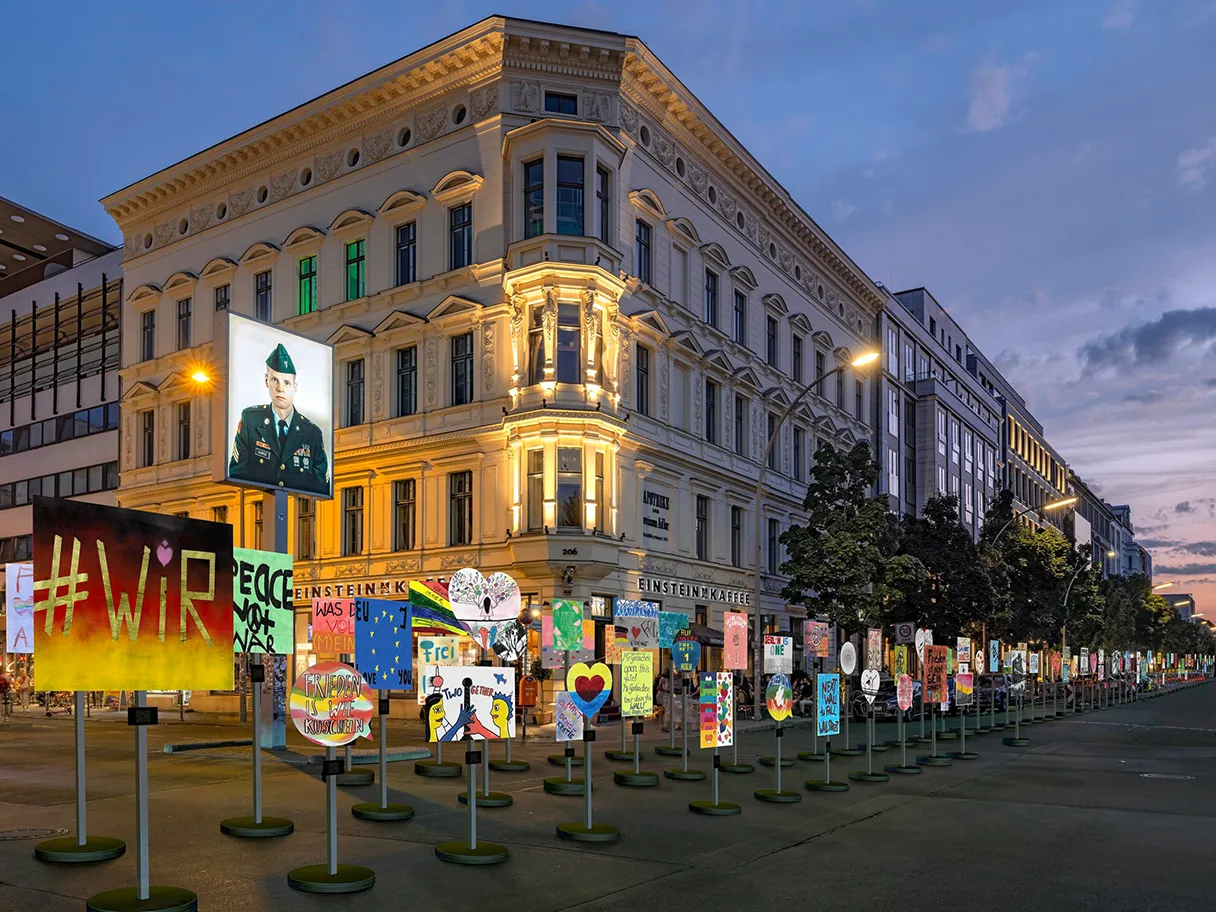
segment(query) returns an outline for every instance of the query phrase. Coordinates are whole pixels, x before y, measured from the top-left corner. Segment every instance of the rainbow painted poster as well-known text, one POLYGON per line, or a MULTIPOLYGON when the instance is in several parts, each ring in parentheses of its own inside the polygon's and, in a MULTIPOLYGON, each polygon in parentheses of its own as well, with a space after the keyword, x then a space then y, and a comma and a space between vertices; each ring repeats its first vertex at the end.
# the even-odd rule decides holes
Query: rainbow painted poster
POLYGON ((733 680, 730 672, 703 672, 700 677, 700 747, 707 748, 731 746, 733 742, 733 680))
POLYGON ((309 741, 327 747, 336 747, 348 744, 360 737, 371 739, 371 720, 375 707, 371 690, 362 677, 355 669, 339 662, 325 662, 309 667, 296 679, 290 694, 290 715, 297 730, 309 741))

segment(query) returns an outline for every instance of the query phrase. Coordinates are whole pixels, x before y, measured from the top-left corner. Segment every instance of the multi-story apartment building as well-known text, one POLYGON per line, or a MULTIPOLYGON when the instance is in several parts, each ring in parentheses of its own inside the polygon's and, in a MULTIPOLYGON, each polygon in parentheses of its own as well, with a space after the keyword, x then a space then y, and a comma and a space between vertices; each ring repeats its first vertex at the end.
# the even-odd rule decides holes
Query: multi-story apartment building
POLYGON ((1120 564, 1119 575, 1127 575, 1140 574, 1152 579, 1152 557, 1135 539, 1134 527, 1131 516, 1131 508, 1129 504, 1115 505, 1108 505, 1114 516, 1116 525, 1115 534, 1119 543, 1118 549, 1120 564))
POLYGON ((1069 469, 1069 494, 1078 498, 1073 515, 1073 531, 1077 545, 1087 544, 1091 545, 1091 557, 1094 565, 1102 568, 1103 576, 1120 575, 1121 569, 1122 535, 1113 510, 1104 500, 1096 495, 1075 472, 1069 469))
POLYGON ((964 355, 972 349, 966 335, 928 291, 920 288, 887 295, 887 307, 878 317, 883 356, 876 408, 876 456, 882 467, 880 490, 888 495, 891 509, 901 515, 919 515, 928 499, 939 492, 958 497, 961 522, 978 538, 986 509, 999 490, 1003 461, 1001 447, 1001 405, 967 369, 964 355))
MULTIPOLYGON (((215 377, 213 340, 224 310, 254 316, 335 345, 334 500, 293 502, 290 521, 299 605, 313 595, 398 594, 408 579, 444 577, 463 565, 511 572, 531 600, 567 594, 606 616, 615 597, 644 597, 717 627, 724 609, 752 609, 753 489, 768 429, 804 384, 867 349, 884 296, 640 39, 493 16, 119 191, 102 201, 125 235, 123 452, 119 498, 124 506, 228 519, 258 545, 263 498, 211 483, 210 453, 232 444, 216 436, 211 388, 190 381, 195 372, 215 377)), ((845 446, 870 438, 870 380, 848 368, 800 407, 773 451, 763 505, 762 605, 770 626, 786 626, 777 536, 798 516, 814 451, 821 440, 845 446)))
MULTIPOLYGON (((118 483, 119 351, 122 288, 121 250, 10 201, 0 200, 0 563, 32 559, 32 498, 39 495, 67 497, 112 504, 118 483)), ((0 610, 0 659, 5 645, 5 617, 0 610)))

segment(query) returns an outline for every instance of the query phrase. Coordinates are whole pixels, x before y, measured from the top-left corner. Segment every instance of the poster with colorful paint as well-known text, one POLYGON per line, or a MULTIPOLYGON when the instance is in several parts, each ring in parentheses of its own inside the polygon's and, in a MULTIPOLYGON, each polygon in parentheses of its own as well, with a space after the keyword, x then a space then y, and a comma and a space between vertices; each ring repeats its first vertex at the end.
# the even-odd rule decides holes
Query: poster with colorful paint
POLYGON ((828 657, 829 647, 828 639, 829 635, 829 625, 825 622, 813 620, 804 621, 804 652, 817 658, 828 657))
POLYGON ((1037 652, 1032 652, 1029 656, 1029 673, 1033 675, 1038 675, 1040 672, 1040 654, 1037 652))
MULTIPOLYGON (((437 666, 443 665, 451 666, 460 664, 460 644, 463 637, 455 636, 440 636, 424 635, 417 638, 417 655, 415 667, 415 687, 419 704, 423 703, 430 692, 429 682, 437 672, 437 666)), ((411 602, 411 616, 413 606, 411 602)))
POLYGON ((354 633, 354 599, 313 598, 312 603, 312 651, 321 657, 334 657, 353 654, 355 650, 354 633))
POLYGON ((925 649, 925 656, 923 666, 923 685, 925 689, 925 699, 927 703, 941 703, 948 698, 947 669, 949 658, 947 647, 927 645, 925 649))
POLYGON ((819 673, 817 677, 816 696, 816 726, 817 734, 822 737, 828 737, 840 734, 841 677, 833 673, 819 673))
POLYGON ((1079 657, 1079 671, 1082 676, 1088 676, 1091 672, 1089 648, 1085 647, 1081 647, 1079 657))
POLYGON ((560 742, 578 741, 583 739, 584 725, 584 717, 567 691, 557 691, 555 695, 555 718, 556 740, 560 742))
POLYGON ((611 668, 603 663, 596 662, 592 664, 578 663, 569 668, 566 675, 566 690, 571 700, 583 715, 589 718, 597 714, 611 695, 613 680, 611 668))
POLYGON ((485 652, 492 650, 501 632, 516 626, 521 610, 521 594, 516 581, 507 573, 497 572, 487 578, 474 568, 461 568, 454 573, 448 585, 448 597, 452 613, 485 652))
POLYGON ((84 502, 36 497, 33 504, 34 596, 34 651, 38 656, 36 679, 39 690, 232 690, 234 623, 232 592, 232 533, 230 525, 161 514, 128 510, 84 502))
POLYGON ((362 676, 354 669, 339 662, 323 662, 306 669, 295 681, 289 697, 289 710, 294 726, 308 741, 327 747, 339 747, 350 743, 359 737, 372 739, 371 720, 375 707, 372 693, 362 676))
POLYGON ((994 639, 989 641, 989 672, 995 674, 1001 670, 1001 643, 999 639, 994 639))
POLYGON ((672 646, 672 659, 676 671, 680 673, 690 673, 696 671, 701 659, 701 644, 687 631, 682 631, 677 637, 672 646))
POLYGON ((866 644, 866 669, 880 671, 882 666, 882 643, 883 639, 881 628, 868 628, 866 644))
POLYGON ((582 632, 583 610, 580 602, 564 599, 553 599, 552 626, 553 648, 560 652, 582 649, 582 632))
POLYGON ((959 664, 969 666, 971 662, 972 644, 970 637, 963 637, 959 636, 956 641, 956 649, 955 654, 959 664))
POLYGON ((780 722, 790 717, 792 710, 793 693, 790 678, 783 674, 775 674, 770 679, 766 688, 766 706, 770 716, 775 722, 780 722))
POLYGON ((28 562, 6 563, 5 568, 6 649, 8 653, 31 654, 34 648, 33 613, 33 562, 28 562))
POLYGON ((647 717, 653 713, 653 666, 654 654, 648 651, 631 651, 623 652, 620 670, 621 688, 621 714, 627 718, 647 717))
POLYGON ((972 704, 974 691, 973 676, 971 673, 960 673, 955 676, 955 703, 959 706, 967 706, 972 704))
POLYGON ((676 635, 688 626, 688 615, 682 612, 675 612, 659 611, 659 649, 670 649, 675 640, 676 635))
POLYGON ((659 610, 657 605, 647 601, 628 599, 618 599, 615 604, 614 617, 614 624, 617 629, 617 638, 624 638, 629 647, 646 649, 659 648, 659 610))
POLYGON ((355 600, 355 667, 373 690, 407 690, 413 688, 413 670, 410 602, 360 598, 355 600))
POLYGON ((730 672, 703 672, 700 678, 700 747, 705 748, 725 747, 733 744, 733 678, 730 672))
POLYGON ((507 666, 439 666, 430 683, 431 692, 425 703, 425 715, 429 742, 464 740, 466 734, 474 740, 497 740, 513 737, 515 732, 515 669, 507 666))
POLYGON ((294 624, 293 593, 293 560, 291 555, 250 549, 235 548, 233 552, 234 558, 233 588, 234 614, 234 653, 291 654, 293 650, 294 624))
POLYGON ((730 670, 745 670, 748 666, 747 656, 748 632, 748 615, 741 612, 724 612, 724 627, 723 668, 730 670))
POLYGON ((610 665, 620 665, 622 652, 628 648, 628 642, 618 627, 610 626, 605 629, 605 662, 610 665))
POLYGON ((764 635, 763 639, 764 659, 764 673, 769 674, 777 673, 788 674, 792 673, 793 645, 792 637, 776 635, 764 635))

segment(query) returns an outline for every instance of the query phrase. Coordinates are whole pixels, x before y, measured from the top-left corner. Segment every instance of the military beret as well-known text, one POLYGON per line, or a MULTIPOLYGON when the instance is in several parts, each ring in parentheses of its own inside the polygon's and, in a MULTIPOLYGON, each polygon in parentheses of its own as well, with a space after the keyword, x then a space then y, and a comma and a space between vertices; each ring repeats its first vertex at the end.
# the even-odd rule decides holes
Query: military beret
POLYGON ((265 361, 268 368, 277 372, 294 375, 296 374, 296 369, 294 363, 284 345, 280 342, 265 361))

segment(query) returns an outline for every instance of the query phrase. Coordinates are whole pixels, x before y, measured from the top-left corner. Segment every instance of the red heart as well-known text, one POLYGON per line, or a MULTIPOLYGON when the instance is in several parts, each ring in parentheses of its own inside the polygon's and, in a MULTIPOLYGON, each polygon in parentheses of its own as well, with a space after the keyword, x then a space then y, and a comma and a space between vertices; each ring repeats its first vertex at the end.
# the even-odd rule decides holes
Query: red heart
POLYGON ((603 692, 604 688, 604 681, 601 675, 595 675, 594 677, 580 676, 575 680, 575 691, 584 701, 591 702, 603 692))
POLYGON ((640 638, 641 629, 635 626, 630 628, 632 635, 633 639, 636 640, 640 638))

